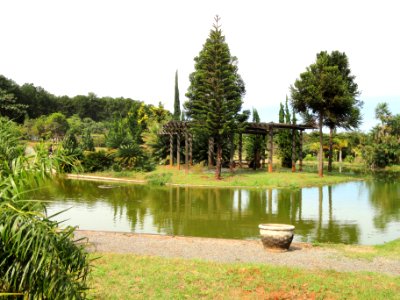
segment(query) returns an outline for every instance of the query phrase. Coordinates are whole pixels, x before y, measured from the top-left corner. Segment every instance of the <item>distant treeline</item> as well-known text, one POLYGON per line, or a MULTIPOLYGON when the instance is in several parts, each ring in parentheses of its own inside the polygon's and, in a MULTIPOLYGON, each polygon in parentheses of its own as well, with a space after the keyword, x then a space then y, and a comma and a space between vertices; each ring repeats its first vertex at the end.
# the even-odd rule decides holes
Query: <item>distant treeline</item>
MULTIPOLYGON (((0 91, 1 101, 0 105, 1 115, 6 116, 22 124, 26 118, 35 119, 43 115, 48 115, 55 112, 60 112, 67 117, 74 115, 78 115, 81 119, 90 118, 96 122, 103 121, 110 121, 117 114, 121 117, 126 117, 130 110, 143 102, 140 101, 121 97, 117 98, 107 97, 97 97, 93 92, 86 95, 78 95, 73 97, 65 96, 57 96, 50 93, 43 88, 30 83, 26 83, 20 86, 12 80, 0 74, 0 91)), ((145 105, 149 109, 153 105, 145 105)))

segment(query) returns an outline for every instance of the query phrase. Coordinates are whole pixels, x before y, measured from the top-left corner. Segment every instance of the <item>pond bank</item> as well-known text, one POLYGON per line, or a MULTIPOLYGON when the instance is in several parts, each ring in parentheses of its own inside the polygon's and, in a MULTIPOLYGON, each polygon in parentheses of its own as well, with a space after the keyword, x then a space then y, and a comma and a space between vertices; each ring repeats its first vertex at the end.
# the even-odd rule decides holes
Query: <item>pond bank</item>
POLYGON ((130 171, 117 172, 109 171, 96 173, 74 174, 68 174, 67 178, 73 179, 111 181, 141 184, 166 185, 179 186, 201 187, 242 188, 293 188, 312 187, 335 184, 344 182, 364 180, 366 176, 345 174, 327 174, 321 178, 316 173, 302 172, 293 173, 286 170, 269 173, 264 170, 257 170, 257 171, 241 169, 235 170, 232 174, 228 170, 224 170, 222 179, 217 181, 214 177, 213 171, 193 169, 187 173, 183 169, 179 170, 173 167, 158 166, 156 170, 147 173, 130 171))
POLYGON ((88 248, 89 252, 104 253, 128 253, 149 256, 156 256, 168 258, 201 259, 199 260, 227 263, 243 262, 248 263, 259 263, 315 270, 334 270, 340 272, 364 271, 380 273, 395 276, 400 276, 400 260, 391 259, 383 257, 377 257, 369 260, 346 257, 342 252, 336 249, 327 247, 317 247, 304 243, 293 243, 289 251, 282 253, 269 252, 264 250, 260 241, 188 237, 155 235, 99 231, 77 230, 75 234, 77 238, 87 237, 89 241, 88 248))

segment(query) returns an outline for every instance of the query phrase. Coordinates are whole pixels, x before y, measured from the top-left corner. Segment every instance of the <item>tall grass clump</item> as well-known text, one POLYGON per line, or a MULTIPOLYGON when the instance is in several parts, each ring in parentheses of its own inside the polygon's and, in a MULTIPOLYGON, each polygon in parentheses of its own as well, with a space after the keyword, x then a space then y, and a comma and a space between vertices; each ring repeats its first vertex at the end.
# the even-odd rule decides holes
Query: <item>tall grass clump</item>
POLYGON ((61 229, 59 222, 54 221, 47 214, 45 204, 39 201, 28 200, 27 194, 39 185, 45 179, 59 173, 64 165, 72 163, 56 152, 49 157, 47 149, 42 146, 37 148, 34 155, 27 157, 21 149, 20 140, 13 130, 14 123, 0 118, 0 156, 1 160, 0 165, 0 296, 19 296, 28 299, 84 299, 87 288, 86 279, 89 272, 89 262, 88 255, 83 246, 74 241, 73 233, 75 228, 69 226, 61 229))

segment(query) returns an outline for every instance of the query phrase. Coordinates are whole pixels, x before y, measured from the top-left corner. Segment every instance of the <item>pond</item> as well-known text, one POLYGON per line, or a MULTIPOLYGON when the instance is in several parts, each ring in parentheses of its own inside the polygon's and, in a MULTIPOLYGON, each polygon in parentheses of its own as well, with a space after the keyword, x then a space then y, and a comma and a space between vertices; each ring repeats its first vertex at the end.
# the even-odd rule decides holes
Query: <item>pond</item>
POLYGON ((258 223, 284 223, 296 225, 295 240, 307 242, 325 242, 355 244, 381 244, 400 237, 400 182, 386 179, 352 182, 330 186, 306 188, 296 190, 278 189, 259 189, 176 187, 159 187, 73 180, 57 180, 36 192, 34 198, 53 201, 48 205, 49 215, 68 208, 70 209, 55 218, 59 220, 65 220, 64 224, 77 226, 81 229, 189 236, 243 239, 258 239, 258 223))

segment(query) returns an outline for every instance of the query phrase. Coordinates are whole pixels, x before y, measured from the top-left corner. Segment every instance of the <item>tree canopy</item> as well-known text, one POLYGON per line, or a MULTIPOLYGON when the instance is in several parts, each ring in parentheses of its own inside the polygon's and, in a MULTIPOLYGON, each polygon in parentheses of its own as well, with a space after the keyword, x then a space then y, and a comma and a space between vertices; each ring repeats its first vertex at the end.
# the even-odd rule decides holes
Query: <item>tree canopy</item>
POLYGON ((319 175, 323 177, 322 127, 327 126, 331 129, 337 127, 350 128, 357 127, 361 119, 360 108, 362 103, 356 98, 359 93, 355 78, 351 73, 346 54, 338 51, 334 51, 330 54, 324 51, 317 54, 315 63, 306 68, 306 71, 300 74, 300 78, 296 80, 293 86, 291 86, 292 102, 293 108, 307 119, 312 120, 319 125, 320 137, 319 166, 319 175))

